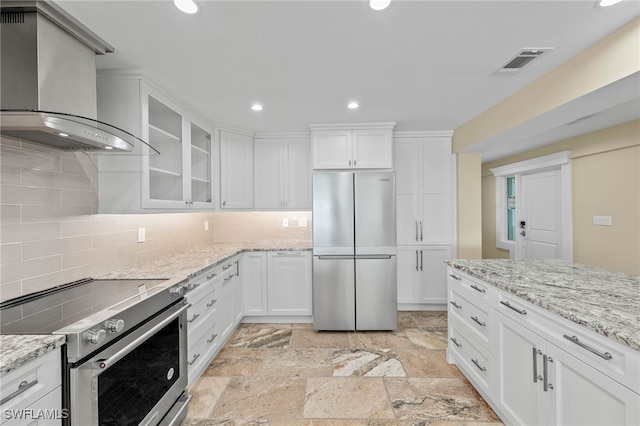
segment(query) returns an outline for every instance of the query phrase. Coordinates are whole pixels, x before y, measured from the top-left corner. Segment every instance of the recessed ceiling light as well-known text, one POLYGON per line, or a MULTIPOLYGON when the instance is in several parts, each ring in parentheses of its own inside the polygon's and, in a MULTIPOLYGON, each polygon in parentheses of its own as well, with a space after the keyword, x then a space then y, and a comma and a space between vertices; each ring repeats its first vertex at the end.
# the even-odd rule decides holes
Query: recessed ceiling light
POLYGON ((57 134, 62 137, 69 137, 69 134, 68 133, 60 132, 57 134))
POLYGON ((614 5, 622 1, 623 0, 600 0, 599 2, 599 6, 602 7, 606 7, 614 5))
POLYGON ((255 111, 259 111, 263 110, 263 109, 262 105, 258 104, 253 104, 251 107, 252 110, 255 111))
POLYGON ((196 2, 192 0, 174 0, 174 3, 177 8, 184 13, 189 14, 194 14, 198 12, 199 8, 196 2))
POLYGON ((104 149, 108 150, 112 150, 114 148, 111 146, 104 146, 104 149))
POLYGON ((359 106, 360 105, 356 102, 351 102, 346 106, 350 109, 357 109, 359 106))
POLYGON ((374 10, 382 10, 386 8, 390 5, 391 1, 392 0, 370 0, 370 7, 374 10))

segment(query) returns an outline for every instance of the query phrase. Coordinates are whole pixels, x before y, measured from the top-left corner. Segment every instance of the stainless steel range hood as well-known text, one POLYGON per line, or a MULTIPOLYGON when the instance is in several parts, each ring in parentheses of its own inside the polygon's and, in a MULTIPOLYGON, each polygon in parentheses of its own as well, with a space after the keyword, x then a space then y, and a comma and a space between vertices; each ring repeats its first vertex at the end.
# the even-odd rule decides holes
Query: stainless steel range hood
POLYGON ((121 129, 96 120, 97 106, 95 55, 113 52, 113 48, 53 2, 41 0, 15 1, 2 0, 1 7, 0 93, 0 134, 11 137, 64 150, 142 154, 159 152, 140 139, 121 129))

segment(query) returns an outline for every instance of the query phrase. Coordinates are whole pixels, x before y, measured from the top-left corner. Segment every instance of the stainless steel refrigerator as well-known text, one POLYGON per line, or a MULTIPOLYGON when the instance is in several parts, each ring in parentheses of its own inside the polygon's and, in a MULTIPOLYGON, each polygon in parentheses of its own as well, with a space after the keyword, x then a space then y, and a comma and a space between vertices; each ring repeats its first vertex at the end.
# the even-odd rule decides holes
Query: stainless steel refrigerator
POLYGON ((313 304, 314 326, 315 330, 397 330, 396 228, 395 211, 395 174, 391 172, 315 172, 313 176, 313 304))

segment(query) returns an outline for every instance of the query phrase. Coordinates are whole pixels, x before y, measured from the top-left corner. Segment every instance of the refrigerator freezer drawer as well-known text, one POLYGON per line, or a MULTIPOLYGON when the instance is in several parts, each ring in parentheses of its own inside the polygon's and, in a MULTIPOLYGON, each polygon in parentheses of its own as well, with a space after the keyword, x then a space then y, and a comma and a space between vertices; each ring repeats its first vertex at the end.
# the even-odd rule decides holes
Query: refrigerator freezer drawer
POLYGON ((314 326, 315 330, 355 330, 354 258, 328 258, 313 256, 313 306, 314 326))
POLYGON ((397 330, 397 274, 396 256, 392 256, 388 259, 362 258, 356 259, 356 330, 397 330))

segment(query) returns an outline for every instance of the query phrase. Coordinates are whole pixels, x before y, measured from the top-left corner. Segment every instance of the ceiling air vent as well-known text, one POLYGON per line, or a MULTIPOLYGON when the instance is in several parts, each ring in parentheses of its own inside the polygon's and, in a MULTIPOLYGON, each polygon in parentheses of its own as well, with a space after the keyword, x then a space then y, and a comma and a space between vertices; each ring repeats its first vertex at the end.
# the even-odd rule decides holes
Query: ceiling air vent
POLYGON ((498 70, 499 73, 510 73, 517 72, 537 58, 543 55, 547 51, 553 48, 523 48, 500 68, 498 70))
POLYGON ((20 23, 24 23, 24 12, 13 12, 9 11, 11 12, 2 12, 1 15, 0 22, 3 24, 20 23))

